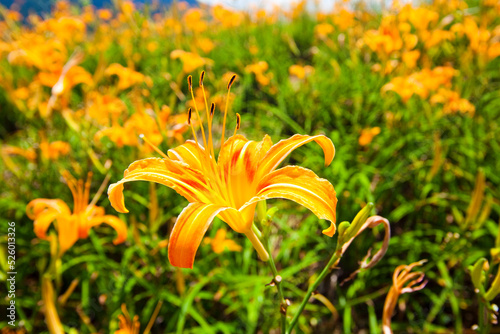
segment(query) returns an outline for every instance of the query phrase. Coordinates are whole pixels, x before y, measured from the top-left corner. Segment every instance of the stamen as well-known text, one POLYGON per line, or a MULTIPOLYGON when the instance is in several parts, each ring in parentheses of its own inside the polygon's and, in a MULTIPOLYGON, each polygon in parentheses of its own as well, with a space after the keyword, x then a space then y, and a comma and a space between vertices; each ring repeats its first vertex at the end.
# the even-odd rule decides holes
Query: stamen
POLYGON ((203 70, 200 76, 200 86, 202 89, 204 100, 207 117, 208 127, 208 144, 207 151, 210 156, 211 153, 212 160, 214 164, 216 164, 215 159, 214 148, 213 148, 212 127, 212 115, 213 117, 212 110, 209 115, 207 99, 206 94, 203 83, 205 72, 203 70))
POLYGON ((74 203, 73 210, 75 213, 77 206, 77 194, 75 186, 76 184, 75 185, 76 182, 74 178, 68 171, 64 170, 62 173, 63 178, 66 182, 68 187, 70 190, 72 194, 74 203))
POLYGON ((230 89, 236 78, 236 75, 233 75, 230 80, 227 87, 228 91, 230 89))
POLYGON ((144 134, 140 134, 139 137, 145 142, 153 149, 163 157, 166 158, 168 158, 168 156, 164 153, 156 146, 149 141, 144 134))
POLYGON ((82 204, 83 196, 83 180, 78 180, 77 190, 78 198, 78 211, 75 210, 75 214, 77 212, 81 212, 83 208, 83 202, 82 204))
POLYGON ((200 77, 199 83, 200 87, 203 87, 203 83, 205 72, 206 71, 202 71, 200 77))
POLYGON ((212 118, 214 114, 215 107, 215 103, 212 103, 211 106, 210 113, 210 117, 212 118))
POLYGON ((108 173, 102 183, 98 190, 95 194, 92 200, 87 207, 92 207, 96 204, 106 187, 111 177, 111 173, 108 173))
POLYGON ((85 206, 88 204, 90 192, 91 183, 92 175, 93 175, 92 172, 88 172, 86 181, 85 186, 84 196, 82 201, 84 206, 85 206))
POLYGON ((241 117, 237 112, 236 114, 237 120, 235 130, 233 136, 235 136, 238 129, 239 131, 241 124, 241 117))
POLYGON ((230 80, 227 86, 228 91, 227 92, 226 102, 224 114, 223 125, 221 143, 221 148, 224 143, 226 119, 227 117, 227 112, 229 101, 230 91, 231 87, 235 80, 236 76, 237 75, 233 75, 230 80))
MULTIPOLYGON (((191 106, 188 110, 188 124, 190 125, 194 139, 196 143, 198 149, 200 149, 196 134, 194 130, 193 123, 192 125, 191 119, 192 113, 192 109, 191 106)), ((200 154, 201 156, 201 151, 200 154)))
POLYGON ((239 130, 241 125, 241 118, 240 114, 236 113, 237 119, 236 131, 237 130, 239 130))
POLYGON ((188 83, 194 106, 198 119, 202 133, 203 141, 205 148, 205 153, 206 151, 208 155, 209 153, 207 152, 209 152, 207 148, 207 143, 205 135, 204 128, 201 118, 199 114, 195 98, 194 99, 194 94, 192 86, 192 75, 188 76, 188 83))

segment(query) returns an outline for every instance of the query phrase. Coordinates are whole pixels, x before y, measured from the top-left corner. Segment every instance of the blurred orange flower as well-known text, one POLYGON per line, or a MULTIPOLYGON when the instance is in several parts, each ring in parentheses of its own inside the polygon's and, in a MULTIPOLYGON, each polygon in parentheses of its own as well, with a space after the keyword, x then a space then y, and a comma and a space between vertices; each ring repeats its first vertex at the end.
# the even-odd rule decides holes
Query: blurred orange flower
POLYGON ((326 23, 322 23, 315 26, 315 34, 318 38, 323 39, 327 38, 329 34, 333 33, 334 31, 334 27, 330 24, 326 23))
POLYGON ((206 237, 204 239, 204 243, 210 245, 213 251, 217 254, 224 252, 225 250, 239 252, 242 250, 242 247, 235 242, 234 240, 230 239, 226 239, 227 230, 223 229, 218 229, 214 238, 206 237))
POLYGON ((196 69, 207 64, 212 65, 213 61, 207 58, 204 58, 194 53, 188 52, 181 50, 173 50, 170 55, 171 59, 180 59, 183 64, 183 69, 182 69, 184 73, 190 73, 196 69))
POLYGON ((266 86, 270 84, 271 79, 273 78, 273 74, 271 73, 266 73, 269 67, 267 62, 263 61, 259 61, 258 63, 247 65, 244 70, 248 73, 253 73, 255 76, 257 80, 262 86, 266 86))
POLYGON ((63 176, 73 195, 74 202, 73 213, 63 200, 59 199, 47 199, 41 198, 33 200, 28 203, 26 210, 28 217, 34 221, 34 231, 38 238, 43 239, 48 239, 46 233, 51 223, 55 221, 58 233, 59 251, 61 255, 66 251, 80 238, 87 238, 90 229, 103 223, 106 223, 116 230, 118 235, 113 242, 115 245, 124 242, 127 236, 127 228, 125 223, 115 216, 109 215, 105 215, 103 208, 95 205, 99 194, 89 203, 89 198, 91 182, 91 174, 90 172, 84 185, 83 180, 76 180, 69 172, 65 171, 63 176))
POLYGON ((69 143, 63 141, 59 141, 49 142, 43 139, 40 145, 41 155, 43 159, 52 160, 57 160, 61 156, 66 155, 70 152, 71 148, 69 143))
POLYGON ((367 128, 362 130, 358 142, 359 140, 359 145, 364 146, 365 146, 371 143, 373 139, 376 135, 380 134, 381 130, 380 127, 375 127, 371 128, 367 128))
POLYGON ((460 97, 459 93, 452 91, 448 89, 440 88, 437 93, 432 96, 430 100, 431 104, 443 104, 443 111, 445 114, 458 113, 456 112, 475 114, 475 107, 467 100, 460 97))
POLYGON ((314 72, 314 68, 312 66, 308 65, 304 66, 298 65, 293 65, 289 67, 289 74, 298 78, 299 79, 303 79, 305 78, 314 72))
POLYGON ((124 90, 133 86, 141 83, 145 81, 145 76, 141 73, 135 71, 129 68, 123 66, 117 63, 113 63, 105 70, 105 74, 109 76, 115 75, 119 77, 117 89, 124 90))

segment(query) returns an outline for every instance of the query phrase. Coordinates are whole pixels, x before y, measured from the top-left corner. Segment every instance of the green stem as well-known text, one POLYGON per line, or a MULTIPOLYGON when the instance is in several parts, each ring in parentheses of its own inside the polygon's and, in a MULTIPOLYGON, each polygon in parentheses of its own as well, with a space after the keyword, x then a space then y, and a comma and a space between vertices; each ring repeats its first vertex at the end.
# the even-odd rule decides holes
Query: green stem
POLYGON ((480 300, 479 303, 479 333, 481 333, 481 334, 485 333, 485 326, 484 322, 485 312, 484 302, 480 300))
POLYGON ((268 238, 266 238, 265 243, 268 253, 270 254, 269 259, 267 262, 273 274, 273 280, 277 288, 278 292, 278 297, 280 301, 281 326, 281 334, 285 334, 287 329, 286 314, 288 306, 285 299, 281 283, 281 277, 278 273, 272 255, 270 242, 268 238))
POLYGON ((251 229, 246 232, 244 232, 244 233, 251 242, 253 246, 256 250, 259 256, 262 261, 267 262, 269 259, 269 255, 262 244, 262 243, 259 238, 256 234, 253 229, 251 229))
POLYGON ((332 266, 336 265, 342 256, 341 248, 337 249, 330 259, 325 267, 317 278, 314 282, 309 288, 307 292, 300 305, 298 310, 294 316, 286 333, 290 334, 297 322, 300 316, 313 293, 321 282, 327 275, 331 270, 332 266))

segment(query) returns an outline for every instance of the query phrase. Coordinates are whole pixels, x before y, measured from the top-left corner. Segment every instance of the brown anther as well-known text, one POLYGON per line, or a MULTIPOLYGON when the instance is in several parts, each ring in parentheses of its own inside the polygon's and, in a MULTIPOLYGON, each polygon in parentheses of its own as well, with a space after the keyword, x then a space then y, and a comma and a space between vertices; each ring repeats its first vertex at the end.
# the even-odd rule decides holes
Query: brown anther
POLYGON ((316 291, 314 291, 310 294, 313 296, 319 293, 316 291))
MULTIPOLYGON (((238 113, 236 114, 237 118, 236 130, 239 130, 241 125, 241 117, 238 113)), ((278 275, 277 277, 279 277, 278 275)))
POLYGON ((287 309, 288 305, 281 304, 280 307, 280 313, 286 315, 287 311, 287 309))
POLYGON ((192 110, 190 107, 188 110, 188 124, 191 125, 191 122, 192 110))
POLYGON ((210 117, 213 117, 215 108, 215 104, 213 102, 211 105, 210 113, 210 117))
POLYGON ((236 75, 233 75, 230 80, 227 87, 228 91, 230 89, 236 78, 236 75))
POLYGON ((190 74, 188 77, 188 83, 189 89, 191 92, 192 88, 192 77, 190 74))
POLYGON ((200 77, 199 84, 201 88, 203 85, 203 83, 205 72, 206 71, 202 71, 200 77))

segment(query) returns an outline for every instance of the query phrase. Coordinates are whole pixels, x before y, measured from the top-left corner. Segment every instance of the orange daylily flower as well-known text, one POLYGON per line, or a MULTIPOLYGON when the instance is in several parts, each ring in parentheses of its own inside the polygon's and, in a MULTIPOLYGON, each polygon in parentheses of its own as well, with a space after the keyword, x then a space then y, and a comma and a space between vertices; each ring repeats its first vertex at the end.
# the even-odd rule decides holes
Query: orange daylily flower
POLYGON ((103 223, 106 223, 116 230, 118 235, 113 242, 115 245, 124 242, 127 236, 127 228, 125 223, 116 216, 106 215, 103 208, 95 205, 99 192, 89 204, 91 173, 88 174, 87 180, 84 185, 83 180, 77 180, 68 172, 64 172, 63 176, 73 195, 74 202, 73 213, 66 203, 60 199, 49 199, 41 198, 33 200, 28 203, 26 210, 28 217, 34 221, 34 231, 37 237, 41 239, 48 239, 46 233, 51 223, 55 221, 58 233, 59 249, 59 253, 62 254, 70 248, 78 239, 87 238, 90 229, 103 223))
POLYGON ((227 230, 223 229, 218 229, 216 235, 213 239, 205 236, 204 240, 205 244, 209 244, 214 252, 218 255, 226 250, 240 252, 243 248, 234 241, 235 240, 230 239, 226 239, 227 230))
POLYGON ((19 147, 12 146, 6 145, 2 145, 2 147, 0 151, 2 156, 13 155, 18 155, 23 157, 33 162, 36 160, 37 155, 34 149, 33 148, 23 149, 19 147))
POLYGON ((359 138, 359 145, 364 146, 365 146, 371 143, 373 139, 376 135, 380 134, 381 130, 380 127, 375 127, 371 128, 363 129, 359 138))
POLYGON ((423 272, 410 272, 413 268, 424 264, 427 260, 421 260, 421 261, 413 263, 409 265, 401 265, 396 268, 393 275, 393 285, 388 293, 384 304, 383 315, 383 334, 392 334, 391 323, 391 318, 400 295, 406 293, 411 293, 423 289, 427 283, 427 281, 423 281, 425 276, 423 272))
MULTIPOLYGON (((126 305, 122 303, 121 309, 123 314, 118 315, 119 323, 119 329, 114 332, 114 334, 139 334, 140 328, 140 323, 138 319, 138 315, 136 315, 132 318, 127 310, 126 305)), ((144 334, 149 333, 158 315, 160 310, 163 302, 159 301, 146 327, 143 332, 144 334)))
POLYGON ((459 112, 464 113, 470 113, 472 116, 475 112, 475 106, 466 99, 461 98, 458 92, 455 92, 451 90, 440 88, 437 93, 432 96, 430 100, 431 104, 443 104, 443 112, 446 114, 450 114, 459 112))
POLYGON ((106 125, 110 123, 110 121, 116 121, 121 114, 126 110, 126 106, 124 102, 117 97, 110 95, 101 95, 98 91, 93 91, 88 94, 88 98, 87 111, 88 116, 94 119, 99 123, 103 125, 106 125))
MULTIPOLYGON (((117 211, 126 213, 123 191, 125 183, 140 180, 157 182, 173 189, 187 199, 190 203, 178 217, 170 237, 168 251, 171 264, 178 267, 192 268, 196 252, 213 218, 218 217, 228 224, 234 231, 245 234, 253 244, 262 260, 267 261, 269 257, 252 228, 255 209, 258 201, 274 198, 283 198, 292 200, 308 208, 320 218, 331 221, 330 227, 322 232, 330 236, 335 233, 336 207, 337 200, 334 188, 327 180, 321 179, 310 170, 296 166, 289 166, 277 169, 280 163, 295 149, 307 143, 314 141, 320 145, 325 154, 325 164, 329 165, 333 158, 335 151, 333 143, 325 135, 295 135, 274 145, 267 134, 261 142, 251 141, 236 133, 240 126, 240 116, 237 114, 237 125, 233 136, 224 141, 227 111, 227 103, 225 108, 220 152, 216 161, 212 133, 212 122, 215 105, 209 109, 205 102, 208 124, 208 132, 206 137, 203 125, 201 127, 204 147, 199 143, 191 119, 192 112, 190 108, 188 122, 191 126, 195 141, 189 140, 182 145, 169 150, 167 155, 155 148, 164 158, 151 158, 135 161, 124 173, 124 179, 109 186, 108 194, 111 204, 117 211)), ((233 75, 228 86, 228 96, 235 77, 233 75)), ((191 77, 188 78, 191 94, 194 100, 191 77)), ((197 119, 202 124, 198 109, 195 108, 197 119)))
POLYGON ((399 94, 405 103, 415 94, 423 98, 427 98, 430 91, 435 91, 442 86, 447 87, 451 86, 451 80, 456 74, 456 70, 448 66, 444 66, 442 67, 436 67, 433 69, 424 69, 405 77, 395 77, 390 82, 383 86, 381 91, 384 92, 391 90, 399 94))
POLYGON ((244 70, 248 73, 253 73, 255 76, 257 80, 262 86, 266 86, 270 84, 270 82, 273 77, 273 73, 266 73, 269 67, 268 63, 265 61, 260 61, 258 62, 253 64, 247 65, 244 70))
POLYGON ((210 59, 204 58, 194 53, 188 52, 181 50, 173 50, 170 55, 171 59, 180 59, 183 64, 183 73, 189 73, 202 66, 207 64, 211 64, 214 62, 210 59))
POLYGON ((97 13, 100 19, 105 20, 105 21, 109 20, 113 17, 113 13, 108 9, 101 9, 97 11, 97 13))
POLYGON ((113 63, 105 70, 105 74, 109 76, 116 75, 119 77, 118 84, 118 89, 124 90, 134 85, 144 82, 146 78, 143 74, 135 71, 129 68, 123 66, 117 63, 113 63))
POLYGON ((334 32, 334 28, 331 24, 325 23, 321 23, 315 26, 315 35, 321 39, 325 39, 329 36, 328 35, 334 32))
POLYGON ((212 14, 214 19, 221 23, 224 28, 234 28, 239 26, 242 22, 244 17, 242 13, 234 11, 229 10, 220 5, 213 6, 212 14))
POLYGON ((128 312, 125 304, 122 304, 121 308, 123 314, 118 315, 119 323, 119 329, 114 332, 114 334, 139 334, 140 326, 139 318, 136 314, 132 319, 130 316, 129 312, 128 312))
POLYGON ((293 65, 289 67, 289 74, 298 78, 299 79, 303 79, 305 78, 314 72, 314 67, 313 67, 309 65, 304 66, 298 65, 293 65))
POLYGON ((57 160, 61 155, 66 155, 70 152, 71 148, 70 144, 66 142, 62 141, 47 142, 46 140, 42 140, 40 144, 41 155, 44 159, 51 160, 57 160))

